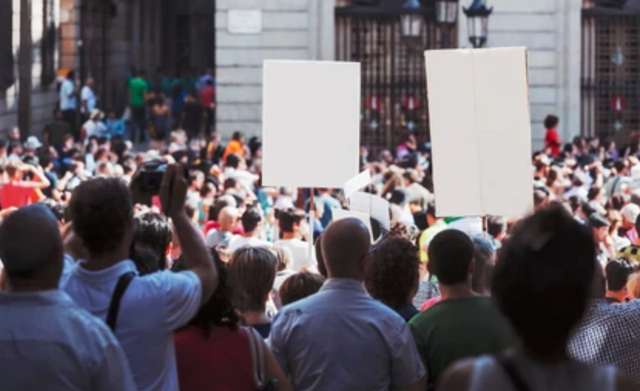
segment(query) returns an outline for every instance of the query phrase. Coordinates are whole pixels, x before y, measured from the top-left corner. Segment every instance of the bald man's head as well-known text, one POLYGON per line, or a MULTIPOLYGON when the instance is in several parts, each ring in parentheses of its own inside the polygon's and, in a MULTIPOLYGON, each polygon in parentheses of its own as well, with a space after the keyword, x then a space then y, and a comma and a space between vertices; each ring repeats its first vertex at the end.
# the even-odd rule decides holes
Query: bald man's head
POLYGON ((331 224, 323 235, 321 245, 325 264, 329 277, 362 279, 364 272, 364 259, 370 248, 370 243, 371 237, 367 228, 360 220, 352 218, 342 219, 331 224))
POLYGON ((7 217, 0 226, 0 258, 4 265, 9 281, 14 277, 28 279, 42 279, 51 281, 55 278, 56 286, 62 269, 63 253, 63 245, 57 221, 55 217, 45 205, 37 204, 21 208, 7 217))
POLYGON ((239 212, 237 208, 229 206, 223 208, 220 213, 218 217, 218 221, 220 225, 220 229, 223 231, 232 231, 235 229, 239 216, 239 212))

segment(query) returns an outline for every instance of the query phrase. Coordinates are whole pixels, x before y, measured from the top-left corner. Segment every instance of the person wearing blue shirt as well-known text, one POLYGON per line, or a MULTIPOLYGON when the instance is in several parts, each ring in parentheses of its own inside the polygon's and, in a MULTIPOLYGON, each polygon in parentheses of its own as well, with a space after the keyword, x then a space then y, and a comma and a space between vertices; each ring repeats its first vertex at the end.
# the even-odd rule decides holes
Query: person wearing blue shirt
POLYGON ((425 390, 427 376, 417 351, 416 345, 405 321, 396 312, 369 296, 363 286, 365 260, 371 246, 369 230, 358 219, 345 219, 332 223, 322 237, 322 251, 329 278, 318 293, 282 308, 274 320, 270 338, 271 348, 281 367, 291 380, 293 389, 300 391, 322 390, 343 391, 386 391, 393 389, 412 391, 425 390))

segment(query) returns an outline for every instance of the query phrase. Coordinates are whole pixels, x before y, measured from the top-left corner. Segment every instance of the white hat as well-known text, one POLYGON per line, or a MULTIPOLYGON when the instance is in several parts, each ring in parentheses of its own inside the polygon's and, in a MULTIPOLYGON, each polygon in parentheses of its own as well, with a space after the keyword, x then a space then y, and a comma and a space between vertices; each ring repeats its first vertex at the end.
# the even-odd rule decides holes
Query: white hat
POLYGON ((640 206, 639 206, 635 204, 628 204, 622 208, 621 213, 624 219, 633 224, 635 224, 636 221, 640 215, 640 206))
POLYGON ((34 151, 41 147, 42 147, 42 143, 34 136, 29 136, 24 144, 24 148, 27 150, 34 151))

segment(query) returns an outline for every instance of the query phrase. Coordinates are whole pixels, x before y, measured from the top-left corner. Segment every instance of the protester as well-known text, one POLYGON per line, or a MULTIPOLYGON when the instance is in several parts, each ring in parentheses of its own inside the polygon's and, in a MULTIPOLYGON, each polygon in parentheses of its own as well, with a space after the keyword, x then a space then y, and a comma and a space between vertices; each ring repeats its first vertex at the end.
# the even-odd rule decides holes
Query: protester
POLYGON ((209 231, 206 236, 206 245, 210 248, 223 247, 227 248, 234 237, 233 233, 237 224, 239 216, 239 212, 237 208, 233 207, 225 207, 220 212, 218 218, 219 228, 209 231))
POLYGON ((117 340, 102 322, 80 308, 63 292, 57 288, 63 267, 63 244, 56 219, 44 205, 33 205, 21 209, 6 217, 0 226, 0 257, 4 265, 3 288, 0 294, 0 308, 3 320, 0 324, 0 389, 7 390, 136 390, 127 360, 117 340), (33 237, 38 239, 37 245, 32 244, 33 237))
POLYGON ((61 151, 64 136, 72 133, 72 128, 68 122, 63 121, 63 114, 60 109, 56 109, 54 116, 54 121, 46 125, 43 131, 43 139, 46 146, 50 147, 54 147, 57 151, 61 151))
MULTIPOLYGON (((71 69, 67 74, 60 88, 59 97, 59 109, 61 110, 63 119, 69 124, 72 130, 76 129, 76 119, 77 103, 76 99, 77 91, 75 79, 75 72, 71 69)), ((75 132, 73 136, 79 136, 75 132)))
POLYGON ((188 92, 184 100, 184 104, 182 109, 181 128, 185 130, 189 136, 189 138, 194 138, 198 137, 201 131, 203 114, 203 107, 193 92, 188 92))
POLYGON ((467 234, 456 230, 445 230, 434 237, 429 246, 429 271, 438 278, 443 299, 431 308, 414 317, 409 323, 422 360, 429 375, 429 383, 432 387, 436 386, 447 368, 457 360, 487 354, 496 354, 516 345, 516 340, 508 322, 501 314, 490 298, 477 295, 472 289, 474 244, 467 234))
POLYGON ((302 272, 291 275, 283 282, 279 290, 282 306, 286 306, 293 303, 315 294, 320 290, 326 279, 319 274, 302 271, 302 272))
POLYGON ((279 228, 281 235, 281 239, 275 242, 275 244, 289 249, 293 255, 293 264, 290 266, 293 271, 298 272, 304 269, 313 271, 316 267, 315 252, 311 251, 310 244, 301 240, 301 228, 302 222, 305 217, 304 213, 298 210, 291 208, 278 211, 279 228))
POLYGON ((367 229, 359 220, 345 219, 332 223, 322 237, 322 250, 329 277, 318 293, 282 308, 274 320, 270 341, 274 353, 285 373, 291 380, 293 389, 301 391, 314 390, 352 391, 400 389, 407 390, 424 390, 426 386, 426 373, 420 362, 413 339, 403 319, 392 310, 369 297, 362 286, 365 272, 365 258, 370 248, 370 235, 367 229))
POLYGON ((623 258, 610 261, 605 267, 606 285, 607 289, 606 296, 606 301, 610 304, 619 304, 628 301, 629 294, 627 290, 627 284, 629 277, 633 274, 634 269, 630 262, 623 258))
POLYGON ((200 101, 205 113, 206 118, 205 127, 206 134, 210 134, 212 130, 214 123, 214 116, 215 102, 216 92, 213 80, 207 80, 205 86, 201 89, 200 96, 200 101))
MULTIPOLYGON (((626 246, 619 250, 617 256, 625 258, 637 264, 640 262, 640 240, 630 240, 628 234, 624 237, 629 241, 630 245, 626 246)), ((626 218, 623 214, 623 229, 622 227, 620 231, 624 230, 624 227, 629 227, 628 220, 634 217, 632 211, 634 208, 627 209, 628 215, 626 218)), ((634 229, 635 232, 639 232, 640 226, 640 215, 639 213, 635 220, 634 229)), ((630 231, 627 229, 627 233, 630 231)))
POLYGON ((489 216, 487 219, 487 232, 491 238, 491 243, 495 250, 499 250, 502 246, 502 242, 505 238, 507 234, 507 223, 504 217, 498 216, 489 216))
POLYGON ((0 186, 0 206, 4 209, 13 207, 17 208, 31 204, 34 191, 47 188, 51 185, 41 168, 30 165, 15 163, 9 163, 4 169, 8 180, 0 186), (24 179, 27 174, 32 177, 30 179, 24 179))
POLYGON ((266 308, 275 280, 277 259, 269 249, 258 247, 243 247, 233 254, 229 263, 229 280, 234 293, 234 302, 239 312, 248 325, 252 326, 264 339, 268 338, 271 330, 271 321, 266 314, 266 308))
POLYGON ((365 279, 365 286, 369 294, 395 311, 407 322, 420 312, 412 304, 412 300, 418 289, 420 275, 419 271, 420 263, 417 248, 410 242, 404 238, 392 236, 381 240, 376 244, 369 258, 365 279))
POLYGON ((146 139, 145 131, 146 109, 146 100, 149 88, 147 83, 139 72, 134 72, 133 77, 129 82, 128 86, 129 98, 129 106, 131 114, 131 136, 132 141, 144 142, 146 139))
POLYGON ((79 306, 107 322, 123 347, 139 390, 178 390, 178 384, 172 332, 183 326, 195 316, 201 305, 209 300, 217 286, 217 272, 210 254, 201 237, 189 220, 184 210, 187 187, 183 167, 170 165, 165 172, 160 191, 160 197, 164 212, 171 218, 180 242, 186 271, 174 274, 168 270, 139 277, 134 263, 129 260, 131 243, 134 235, 134 220, 131 193, 121 180, 112 178, 99 178, 84 182, 75 189, 68 209, 74 233, 81 241, 88 254, 86 259, 65 270, 61 286, 79 306))
POLYGON ((131 258, 135 265, 138 272, 141 276, 163 270, 169 267, 167 258, 171 251, 171 246, 173 235, 172 227, 168 219, 158 213, 150 211, 146 211, 135 216, 135 229, 133 243, 131 247, 131 258))
POLYGON ((98 107, 97 105, 98 99, 94 91, 93 92, 94 80, 91 76, 86 81, 84 86, 82 87, 80 95, 81 97, 81 111, 83 115, 87 117, 98 107))
POLYGON ((547 150, 552 157, 557 157, 560 153, 560 149, 562 145, 559 135, 556 129, 559 123, 559 118, 553 115, 548 115, 544 121, 544 125, 546 130, 545 143, 545 150, 547 150))
MULTIPOLYGON (((250 346, 252 338, 264 345, 266 375, 266 379, 278 381, 273 390, 291 390, 290 383, 283 373, 272 353, 263 341, 250 335, 251 329, 241 327, 241 319, 237 313, 232 299, 233 292, 227 279, 227 270, 217 253, 213 252, 219 278, 219 285, 212 297, 202 306, 195 317, 183 328, 175 334, 176 360, 181 391, 211 390, 255 391, 259 385, 255 384, 253 354, 250 346)), ((180 270, 181 264, 176 267, 180 270)))
POLYGON ((566 350, 572 331, 584 314, 590 287, 596 265, 594 247, 590 232, 576 222, 560 208, 551 208, 526 219, 516 228, 500 253, 492 285, 492 293, 501 311, 508 318, 522 342, 522 348, 494 356, 485 356, 456 363, 445 375, 440 386, 442 391, 487 390, 600 390, 630 390, 634 388, 612 367, 593 367, 575 362, 567 356, 566 350))
POLYGON ((266 241, 261 239, 263 218, 261 213, 255 209, 249 209, 241 216, 241 221, 244 232, 241 236, 236 236, 231 239, 228 246, 228 252, 233 253, 240 248, 245 246, 256 247, 270 247, 271 245, 266 241))
POLYGON ((235 154, 240 157, 244 157, 244 150, 243 141, 244 135, 240 132, 234 132, 232 136, 232 140, 227 146, 224 153, 223 159, 226 163, 227 157, 231 154, 235 154))

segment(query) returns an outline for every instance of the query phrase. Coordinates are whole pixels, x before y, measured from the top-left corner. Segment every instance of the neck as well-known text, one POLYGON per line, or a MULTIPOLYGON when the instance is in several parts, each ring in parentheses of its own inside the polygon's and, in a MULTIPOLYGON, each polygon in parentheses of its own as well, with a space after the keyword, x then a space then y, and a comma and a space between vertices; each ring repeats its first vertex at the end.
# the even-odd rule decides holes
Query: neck
POLYGON ((245 319, 246 323, 250 325, 257 324, 271 323, 271 320, 266 316, 264 311, 245 311, 247 312, 242 312, 241 316, 245 319))
POLYGON ((545 364, 555 364, 561 362, 570 360, 564 348, 564 346, 554 351, 542 354, 525 346, 523 350, 524 355, 533 360, 540 363, 545 364))
POLYGON ((90 255, 88 260, 82 263, 82 267, 87 270, 93 271, 102 270, 110 267, 120 262, 129 258, 129 250, 124 250, 120 249, 120 250, 105 254, 99 255, 90 255))
POLYGON ((607 291, 606 296, 608 298, 614 298, 618 300, 619 302, 624 303, 627 296, 624 290, 622 291, 615 292, 611 291, 607 291))
POLYGON ((472 291, 470 286, 467 282, 459 284, 447 286, 440 283, 441 296, 443 300, 452 299, 465 298, 474 297, 478 295, 472 291))
POLYGON ((296 238, 296 234, 293 232, 283 232, 282 234, 282 238, 285 240, 295 239, 296 238))
POLYGON ((257 236, 256 233, 256 231, 253 231, 249 232, 245 232, 242 236, 242 237, 247 238, 251 238, 255 236, 257 236))

